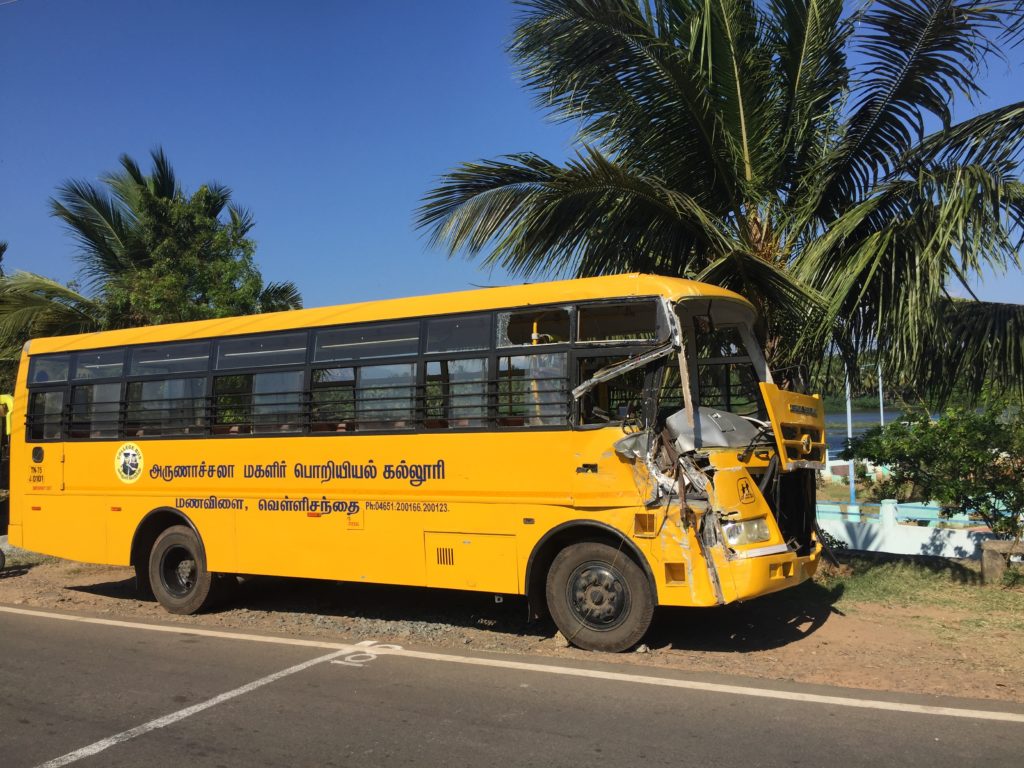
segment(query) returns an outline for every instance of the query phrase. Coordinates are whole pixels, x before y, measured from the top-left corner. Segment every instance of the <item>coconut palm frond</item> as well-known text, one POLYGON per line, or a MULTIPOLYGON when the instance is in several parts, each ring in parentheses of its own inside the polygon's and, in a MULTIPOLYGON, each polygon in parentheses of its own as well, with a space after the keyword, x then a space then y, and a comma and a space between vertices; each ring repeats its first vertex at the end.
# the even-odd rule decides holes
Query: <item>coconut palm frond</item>
POLYGON ((875 183, 892 173, 905 153, 924 138, 926 114, 936 116, 946 128, 952 123, 951 106, 957 95, 965 94, 969 99, 980 94, 978 76, 987 57, 997 53, 1008 15, 1017 0, 874 0, 864 12, 852 39, 862 58, 858 66, 852 113, 845 124, 843 139, 826 158, 821 169, 826 178, 818 204, 820 212, 841 210, 862 198, 875 183))
POLYGON ((973 164, 1007 164, 1016 165, 1024 154, 1024 101, 1020 101, 976 115, 949 128, 929 134, 903 158, 902 165, 928 164, 937 162, 973 164))
POLYGON ((135 222, 135 215, 115 198, 88 182, 79 180, 70 180, 58 187, 58 197, 50 200, 51 214, 61 220, 78 245, 77 257, 88 285, 93 286, 131 266, 127 256, 130 246, 132 228, 135 222))
POLYGON ((167 199, 172 199, 182 194, 182 190, 172 166, 162 147, 157 147, 151 151, 152 169, 150 174, 146 178, 146 185, 158 198, 167 199))
POLYGON ((300 291, 294 283, 288 282, 273 282, 266 284, 260 293, 258 300, 258 307, 260 313, 283 311, 303 308, 303 303, 300 291))
POLYGON ((679 179, 690 178, 703 206, 724 213, 734 210, 743 175, 736 175, 743 164, 737 155, 738 145, 720 141, 726 130, 708 84, 716 82, 709 71, 701 20, 710 18, 714 9, 699 3, 686 3, 686 14, 680 4, 664 3, 641 4, 624 0, 577 2, 571 0, 546 0, 529 4, 509 48, 527 88, 535 93, 536 103, 559 119, 577 124, 581 143, 600 145, 605 152, 645 172, 656 168, 656 175, 672 186, 679 179))
POLYGON ((659 181, 638 175, 589 147, 563 167, 533 155, 514 155, 498 161, 464 165, 444 178, 440 187, 426 199, 419 212, 419 225, 431 227, 431 243, 443 245, 452 254, 463 251, 474 255, 493 243, 501 257, 493 260, 514 273, 528 275, 543 270, 597 274, 623 270, 627 264, 647 272, 655 267, 680 273, 700 268, 692 259, 697 249, 717 254, 732 246, 723 223, 690 196, 664 187, 659 181))
POLYGON ((975 274, 984 266, 1001 270, 1016 261, 1021 241, 1021 184, 977 166, 943 166, 920 170, 917 179, 883 184, 877 193, 837 220, 827 234, 805 251, 795 272, 828 296, 824 328, 843 327, 843 335, 859 352, 876 346, 884 351, 885 367, 890 375, 918 368, 928 352, 928 342, 936 334, 934 323, 946 301, 948 279, 959 281, 969 290, 967 274, 975 274))
POLYGON ((852 19, 843 19, 843 0, 770 0, 767 5, 766 34, 776 65, 781 141, 774 149, 778 154, 777 187, 788 195, 808 181, 807 174, 817 161, 836 118, 835 105, 840 103, 849 80, 845 47, 853 29, 852 19))
POLYGON ((957 390, 975 398, 987 390, 996 395, 1008 393, 1024 398, 1024 309, 1023 305, 963 300, 950 300, 945 302, 935 324, 935 333, 928 341, 928 354, 922 356, 913 378, 934 401, 944 402, 957 390))
POLYGON ((256 223, 253 213, 247 208, 232 203, 227 205, 230 222, 240 236, 245 237, 252 229, 256 223))
POLYGON ((0 279, 0 346, 19 346, 24 340, 36 336, 48 336, 90 332, 99 329, 102 310, 99 304, 69 287, 42 276, 25 272, 18 272, 0 279))

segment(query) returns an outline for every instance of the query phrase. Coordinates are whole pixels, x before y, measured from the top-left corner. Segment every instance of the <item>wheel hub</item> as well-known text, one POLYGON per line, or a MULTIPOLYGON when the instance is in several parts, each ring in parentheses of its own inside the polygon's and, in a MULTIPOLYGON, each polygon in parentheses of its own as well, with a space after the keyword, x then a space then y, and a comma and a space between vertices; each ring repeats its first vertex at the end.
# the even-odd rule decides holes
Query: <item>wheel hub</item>
POLYGON ((628 613, 629 599, 628 587, 618 571, 606 563, 585 563, 574 571, 568 582, 568 601, 575 615, 584 625, 597 630, 609 630, 619 625, 628 613))
POLYGON ((177 578, 182 587, 191 588, 194 582, 194 578, 195 564, 193 560, 184 560, 177 566, 177 578))
POLYGON ((180 547, 174 547, 166 552, 163 559, 161 571, 163 584, 167 590, 177 597, 186 597, 196 585, 197 568, 195 559, 187 549, 180 547))

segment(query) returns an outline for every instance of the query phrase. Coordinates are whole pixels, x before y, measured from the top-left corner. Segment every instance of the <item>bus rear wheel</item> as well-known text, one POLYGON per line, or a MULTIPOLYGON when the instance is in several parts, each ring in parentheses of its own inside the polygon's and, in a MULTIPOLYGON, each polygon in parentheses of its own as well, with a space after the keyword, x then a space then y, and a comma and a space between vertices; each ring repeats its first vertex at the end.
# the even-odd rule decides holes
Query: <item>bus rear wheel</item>
POLYGON ((167 528, 157 537, 150 552, 148 572, 151 588, 157 600, 168 612, 176 614, 193 614, 203 609, 209 602, 214 577, 207 569, 202 546, 198 535, 189 527, 180 525, 167 528))
POLYGON ((547 604, 555 624, 569 642, 583 649, 610 652, 619 652, 630 648, 640 641, 649 627, 653 616, 654 600, 650 584, 639 565, 624 553, 602 543, 588 542, 568 546, 556 556, 548 572, 546 590, 547 604))

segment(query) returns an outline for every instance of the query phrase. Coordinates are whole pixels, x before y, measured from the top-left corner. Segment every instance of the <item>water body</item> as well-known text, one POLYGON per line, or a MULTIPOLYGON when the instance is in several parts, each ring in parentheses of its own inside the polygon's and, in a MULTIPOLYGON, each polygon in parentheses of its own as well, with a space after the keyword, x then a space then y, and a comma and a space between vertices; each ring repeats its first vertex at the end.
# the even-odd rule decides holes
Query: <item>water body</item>
MULTIPOLYGON (((846 411, 826 412, 825 418, 826 438, 830 459, 838 458, 838 453, 844 449, 847 437, 846 411)), ((878 409, 870 410, 860 410, 854 409, 852 413, 853 436, 858 436, 868 429, 880 425, 878 409)), ((901 420, 903 416, 903 411, 895 409, 885 409, 884 416, 886 424, 901 420)))

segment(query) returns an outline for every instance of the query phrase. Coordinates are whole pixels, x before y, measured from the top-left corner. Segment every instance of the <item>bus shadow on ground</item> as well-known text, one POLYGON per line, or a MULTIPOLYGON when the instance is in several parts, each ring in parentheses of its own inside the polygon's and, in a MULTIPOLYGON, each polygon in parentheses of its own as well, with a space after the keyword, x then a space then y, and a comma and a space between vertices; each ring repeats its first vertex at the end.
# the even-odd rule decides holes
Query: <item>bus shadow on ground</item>
POLYGON ((13 578, 27 574, 32 568, 36 567, 39 563, 30 562, 30 563, 9 563, 2 569, 0 569, 0 579, 6 579, 13 578))
POLYGON ((499 604, 493 594, 432 588, 262 577, 256 577, 242 584, 228 607, 268 612, 313 614, 331 618, 344 631, 347 626, 362 633, 378 631, 385 635, 425 639, 459 630, 475 630, 502 635, 513 635, 541 640, 553 636, 555 629, 550 621, 528 623, 526 599, 518 596, 505 596, 499 604))
POLYGON ((661 608, 645 641, 650 647, 697 651, 732 652, 738 653, 769 650, 801 641, 820 629, 833 614, 842 614, 834 605, 843 594, 843 584, 827 587, 808 581, 787 591, 768 595, 746 602, 711 608, 661 608))
MULTIPOLYGON (((310 622, 318 629, 328 627, 345 634, 425 641, 466 630, 483 632, 472 641, 486 643, 487 634, 514 636, 540 641, 553 637, 556 629, 550 619, 528 622, 526 600, 522 597, 506 597, 498 604, 491 594, 440 589, 268 577, 246 578, 220 605, 212 608, 212 613, 250 612, 278 616, 278 623, 270 629, 286 628, 301 631, 303 623, 310 622)), ((842 584, 827 588, 809 581, 793 589, 744 603, 714 608, 659 608, 644 642, 652 648, 740 653, 778 648, 804 639, 821 627, 836 610, 833 605, 842 596, 842 584)), ((133 578, 68 588, 77 591, 120 600, 139 600, 133 578)))
POLYGON ((0 579, 7 579, 25 575, 32 566, 24 565, 19 565, 15 566, 9 566, 0 571, 0 579))
MULTIPOLYGON (((462 629, 473 629, 540 640, 554 636, 555 629, 550 621, 528 623, 525 597, 506 596, 497 604, 493 594, 442 589, 257 576, 243 578, 237 588, 230 590, 205 613, 247 612, 265 614, 278 614, 286 627, 300 629, 304 620, 322 629, 326 620, 341 633, 365 634, 378 633, 382 636, 406 636, 424 639, 462 629), (300 621, 299 614, 308 618, 300 621)), ((133 577, 122 580, 66 587, 71 590, 112 599, 139 601, 133 577)))

